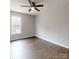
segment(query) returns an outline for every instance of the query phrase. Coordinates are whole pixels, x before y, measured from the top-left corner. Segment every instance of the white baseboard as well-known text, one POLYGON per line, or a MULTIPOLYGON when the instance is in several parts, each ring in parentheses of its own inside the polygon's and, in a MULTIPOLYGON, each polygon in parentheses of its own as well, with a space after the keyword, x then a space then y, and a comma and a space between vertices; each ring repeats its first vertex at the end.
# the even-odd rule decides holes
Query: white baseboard
POLYGON ((28 36, 20 37, 16 38, 18 37, 14 38, 10 38, 10 41, 21 39, 31 37, 36 36, 34 35, 30 35, 28 36))
POLYGON ((56 42, 52 41, 40 36, 35 36, 37 37, 47 41, 51 43, 54 43, 55 44, 63 47, 69 49, 69 47, 56 42))

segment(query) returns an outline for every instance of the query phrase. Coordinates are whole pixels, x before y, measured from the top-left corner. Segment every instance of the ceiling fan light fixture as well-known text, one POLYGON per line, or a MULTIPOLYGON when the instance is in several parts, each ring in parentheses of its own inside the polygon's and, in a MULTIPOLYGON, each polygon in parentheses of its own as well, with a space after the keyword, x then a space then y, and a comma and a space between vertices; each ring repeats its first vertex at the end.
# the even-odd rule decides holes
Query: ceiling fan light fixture
POLYGON ((31 7, 32 10, 34 10, 34 7, 31 7))

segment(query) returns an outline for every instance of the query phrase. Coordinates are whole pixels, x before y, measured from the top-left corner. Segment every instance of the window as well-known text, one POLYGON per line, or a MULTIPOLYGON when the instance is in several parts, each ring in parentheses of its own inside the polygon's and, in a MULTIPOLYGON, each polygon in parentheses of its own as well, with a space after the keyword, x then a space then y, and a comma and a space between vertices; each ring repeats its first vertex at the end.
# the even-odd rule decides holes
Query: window
POLYGON ((11 34, 17 34, 21 33, 21 17, 19 16, 11 15, 11 34))

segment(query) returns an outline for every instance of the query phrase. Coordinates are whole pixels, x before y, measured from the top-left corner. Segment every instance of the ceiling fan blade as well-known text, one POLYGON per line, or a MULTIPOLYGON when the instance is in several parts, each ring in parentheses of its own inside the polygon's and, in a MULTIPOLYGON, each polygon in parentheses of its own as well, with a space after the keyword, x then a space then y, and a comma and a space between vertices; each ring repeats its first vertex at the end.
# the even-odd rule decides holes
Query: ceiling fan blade
POLYGON ((32 6, 35 6, 35 2, 31 2, 32 6))
POLYGON ((28 0, 30 4, 31 6, 31 0, 28 0))
POLYGON ((23 7, 31 7, 29 6, 20 6, 23 7))
POLYGON ((36 10, 39 11, 40 11, 40 10, 35 7, 36 10))
POLYGON ((43 7, 45 5, 35 5, 35 7, 43 7))
POLYGON ((31 7, 29 10, 30 13, 31 9, 31 7))

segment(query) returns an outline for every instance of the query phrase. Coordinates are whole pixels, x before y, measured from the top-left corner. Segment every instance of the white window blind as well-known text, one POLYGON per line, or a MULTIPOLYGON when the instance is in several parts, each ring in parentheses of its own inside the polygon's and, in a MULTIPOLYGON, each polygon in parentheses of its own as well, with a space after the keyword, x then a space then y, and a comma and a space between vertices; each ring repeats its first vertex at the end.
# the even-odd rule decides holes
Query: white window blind
POLYGON ((19 16, 11 15, 11 34, 17 34, 21 33, 21 17, 19 16))

